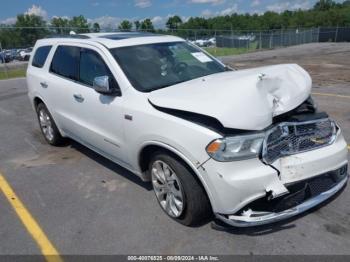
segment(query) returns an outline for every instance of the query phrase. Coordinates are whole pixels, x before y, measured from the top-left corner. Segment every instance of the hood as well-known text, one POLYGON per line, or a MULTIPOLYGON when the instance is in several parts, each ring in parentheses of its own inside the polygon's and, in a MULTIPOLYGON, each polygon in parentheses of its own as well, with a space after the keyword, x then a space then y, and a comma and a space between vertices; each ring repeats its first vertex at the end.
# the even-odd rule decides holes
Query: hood
POLYGON ((224 127, 231 128, 249 130, 260 130, 265 128, 272 124, 273 117, 287 112, 294 109, 306 100, 310 96, 312 83, 309 74, 299 66, 295 64, 285 64, 235 71, 225 72, 207 76, 182 83, 169 87, 151 92, 149 95, 149 101, 156 106, 164 108, 191 112, 216 118, 224 127))

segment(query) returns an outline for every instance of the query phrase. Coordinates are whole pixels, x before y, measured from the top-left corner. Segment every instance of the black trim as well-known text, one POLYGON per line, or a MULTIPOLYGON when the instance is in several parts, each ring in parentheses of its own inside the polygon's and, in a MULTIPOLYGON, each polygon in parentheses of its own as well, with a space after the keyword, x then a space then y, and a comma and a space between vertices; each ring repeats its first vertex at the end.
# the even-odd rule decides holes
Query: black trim
POLYGON ((149 100, 148 100, 151 105, 156 109, 162 112, 191 122, 200 125, 216 132, 223 136, 226 135, 238 135, 242 134, 251 133, 251 131, 243 130, 239 129, 225 128, 220 121, 213 117, 205 115, 182 110, 172 109, 161 107, 155 105, 149 100))
POLYGON ((278 197, 274 199, 271 199, 271 192, 267 192, 265 196, 254 201, 250 203, 235 214, 239 215, 245 210, 251 209, 255 211, 280 212, 294 207, 299 205, 307 200, 316 196, 324 192, 329 190, 335 186, 341 181, 346 178, 347 174, 347 164, 337 169, 309 178, 286 184, 285 185, 289 192, 288 194, 278 197))

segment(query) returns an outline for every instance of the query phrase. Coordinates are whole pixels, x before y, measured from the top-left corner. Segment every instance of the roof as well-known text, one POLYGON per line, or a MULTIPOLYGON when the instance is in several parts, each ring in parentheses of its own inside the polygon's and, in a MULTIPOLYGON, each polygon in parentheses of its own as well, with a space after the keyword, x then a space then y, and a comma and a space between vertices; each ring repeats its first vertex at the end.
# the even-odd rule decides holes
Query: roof
MULTIPOLYGON (((51 42, 54 38, 55 42, 60 40, 64 40, 66 42, 85 42, 83 43, 92 42, 97 42, 109 48, 114 48, 128 46, 157 43, 172 42, 186 41, 183 39, 178 37, 166 35, 155 34, 151 33, 135 32, 113 32, 111 33, 92 33, 72 35, 59 36, 51 37, 51 42)), ((46 41, 50 39, 46 39, 41 41, 46 41)))

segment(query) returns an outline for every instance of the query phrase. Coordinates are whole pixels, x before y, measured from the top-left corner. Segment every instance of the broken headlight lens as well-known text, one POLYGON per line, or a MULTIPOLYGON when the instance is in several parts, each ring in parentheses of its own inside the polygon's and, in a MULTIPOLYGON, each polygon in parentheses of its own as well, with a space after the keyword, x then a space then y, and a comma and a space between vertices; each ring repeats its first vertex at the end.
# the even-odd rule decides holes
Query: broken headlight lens
POLYGON ((210 157, 217 161, 224 162, 234 161, 248 159, 258 157, 260 154, 263 143, 265 136, 264 132, 259 134, 247 135, 231 137, 227 137, 222 139, 217 139, 213 141, 207 146, 206 150, 210 157))

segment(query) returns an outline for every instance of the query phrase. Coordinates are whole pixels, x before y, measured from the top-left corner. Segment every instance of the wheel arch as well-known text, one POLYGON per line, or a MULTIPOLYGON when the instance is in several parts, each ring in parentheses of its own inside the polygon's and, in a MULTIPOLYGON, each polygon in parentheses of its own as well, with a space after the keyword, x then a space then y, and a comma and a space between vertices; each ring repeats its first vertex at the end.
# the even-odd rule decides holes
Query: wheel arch
POLYGON ((152 156, 154 152, 160 151, 164 151, 175 157, 177 159, 184 163, 189 170, 195 177, 199 183, 203 188, 209 200, 212 208, 213 204, 213 198, 207 185, 201 174, 195 165, 191 160, 178 150, 171 146, 167 144, 160 142, 156 141, 152 141, 144 144, 139 152, 138 157, 138 162, 140 170, 142 175, 142 179, 146 181, 150 181, 150 174, 148 171, 148 166, 152 156))
POLYGON ((42 98, 38 96, 35 96, 33 99, 33 104, 36 111, 38 105, 41 103, 42 103, 46 105, 42 98))

